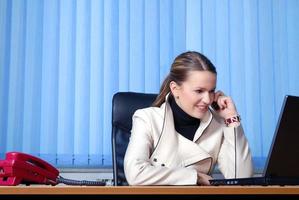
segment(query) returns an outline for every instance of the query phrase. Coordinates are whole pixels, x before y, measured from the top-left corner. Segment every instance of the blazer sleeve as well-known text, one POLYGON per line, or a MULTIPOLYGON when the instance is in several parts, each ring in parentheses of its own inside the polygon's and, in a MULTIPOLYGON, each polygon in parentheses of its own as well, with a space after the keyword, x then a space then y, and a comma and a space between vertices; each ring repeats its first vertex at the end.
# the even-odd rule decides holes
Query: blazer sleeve
POLYGON ((252 158, 250 150, 249 145, 245 136, 242 125, 237 126, 239 127, 223 127, 224 138, 219 153, 217 163, 218 161, 219 170, 221 171, 225 178, 242 178, 249 177, 253 176, 253 167, 252 158))
POLYGON ((124 169, 125 175, 127 180, 130 185, 196 185, 197 179, 197 174, 196 170, 192 168, 180 167, 174 168, 170 168, 163 166, 155 166, 150 160, 150 156, 153 151, 154 145, 153 135, 151 125, 150 117, 142 109, 136 111, 133 116, 133 123, 132 127, 130 140, 127 148, 124 160, 124 169))

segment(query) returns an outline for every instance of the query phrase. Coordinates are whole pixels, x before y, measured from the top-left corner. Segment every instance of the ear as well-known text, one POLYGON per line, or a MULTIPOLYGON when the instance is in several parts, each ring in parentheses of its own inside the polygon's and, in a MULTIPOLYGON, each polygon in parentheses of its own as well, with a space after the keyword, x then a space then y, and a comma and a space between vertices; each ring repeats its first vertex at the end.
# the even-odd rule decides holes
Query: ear
POLYGON ((169 85, 171 92, 173 95, 174 96, 178 96, 178 93, 180 89, 180 87, 175 81, 171 81, 169 85))

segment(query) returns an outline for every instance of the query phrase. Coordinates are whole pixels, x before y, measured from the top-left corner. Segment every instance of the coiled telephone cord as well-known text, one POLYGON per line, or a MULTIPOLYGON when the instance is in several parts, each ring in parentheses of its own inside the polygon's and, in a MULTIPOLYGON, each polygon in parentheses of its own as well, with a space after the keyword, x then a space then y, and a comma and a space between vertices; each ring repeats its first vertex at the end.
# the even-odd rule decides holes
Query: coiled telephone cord
POLYGON ((58 176, 57 180, 57 184, 62 183, 63 183, 67 185, 77 185, 84 186, 82 185, 95 186, 104 186, 106 185, 106 181, 105 180, 95 181, 79 180, 77 180, 67 179, 60 176, 58 176))

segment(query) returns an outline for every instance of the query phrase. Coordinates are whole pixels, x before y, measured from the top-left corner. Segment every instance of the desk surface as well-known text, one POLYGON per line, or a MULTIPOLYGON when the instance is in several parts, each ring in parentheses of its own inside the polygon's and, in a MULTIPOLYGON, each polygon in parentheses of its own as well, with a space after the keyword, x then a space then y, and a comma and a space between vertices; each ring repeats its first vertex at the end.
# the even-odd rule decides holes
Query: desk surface
POLYGON ((54 186, 40 185, 36 185, 26 186, 21 185, 17 186, 0 186, 0 194, 55 194, 59 195, 62 194, 75 194, 118 195, 159 195, 163 194, 170 195, 177 195, 181 194, 186 195, 207 195, 211 194, 216 195, 262 195, 266 194, 270 195, 274 194, 293 195, 299 195, 299 186, 70 186, 60 185, 54 186))

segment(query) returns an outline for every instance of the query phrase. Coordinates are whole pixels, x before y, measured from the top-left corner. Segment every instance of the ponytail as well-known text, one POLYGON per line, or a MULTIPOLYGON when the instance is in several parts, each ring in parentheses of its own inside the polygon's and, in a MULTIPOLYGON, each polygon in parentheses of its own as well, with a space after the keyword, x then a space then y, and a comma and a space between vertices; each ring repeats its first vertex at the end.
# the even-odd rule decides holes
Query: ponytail
POLYGON ((152 106, 157 107, 161 106, 165 101, 166 96, 170 91, 170 86, 169 88, 170 80, 169 75, 168 75, 163 82, 161 86, 159 94, 156 99, 153 103, 152 106))

